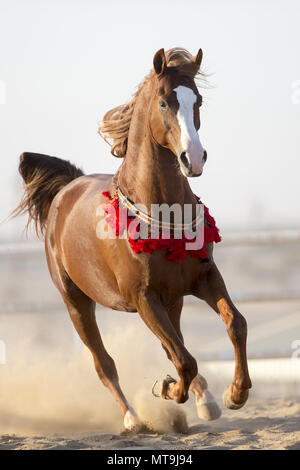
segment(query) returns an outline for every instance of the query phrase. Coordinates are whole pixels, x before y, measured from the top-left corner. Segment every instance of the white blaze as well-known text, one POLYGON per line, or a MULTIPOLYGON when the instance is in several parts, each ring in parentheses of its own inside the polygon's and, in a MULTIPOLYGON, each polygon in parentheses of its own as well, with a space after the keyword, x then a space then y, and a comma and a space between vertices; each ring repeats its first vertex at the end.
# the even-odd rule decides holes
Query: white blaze
POLYGON ((181 85, 174 89, 176 93, 179 106, 177 117, 181 132, 181 138, 182 152, 186 152, 186 156, 192 168, 193 173, 199 173, 202 171, 204 163, 203 159, 204 151, 194 124, 194 105, 197 99, 196 95, 191 88, 181 85))

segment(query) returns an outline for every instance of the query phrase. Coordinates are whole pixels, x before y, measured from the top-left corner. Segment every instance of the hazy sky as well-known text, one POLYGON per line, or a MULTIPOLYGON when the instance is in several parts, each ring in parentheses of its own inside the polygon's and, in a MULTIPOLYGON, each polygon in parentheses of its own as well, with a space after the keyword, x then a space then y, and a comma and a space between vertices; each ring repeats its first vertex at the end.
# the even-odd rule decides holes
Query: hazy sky
MULTIPOLYGON (((109 148, 97 134, 97 124, 108 109, 128 100, 152 65, 153 54, 160 48, 183 46, 194 54, 202 46, 204 70, 210 74, 211 89, 203 91, 201 139, 208 152, 208 160, 203 176, 190 182, 194 190, 208 206, 222 229, 240 230, 282 227, 299 227, 300 201, 299 193, 300 153, 299 125, 300 121, 300 0, 221 1, 211 0, 164 1, 40 0, 0 0, 0 170, 1 178, 0 219, 4 219, 19 199, 21 182, 17 175, 18 156, 24 151, 40 152, 69 159, 88 172, 115 172, 121 161, 111 156, 109 148)), ((20 223, 0 225, 0 239, 22 239, 20 223)))

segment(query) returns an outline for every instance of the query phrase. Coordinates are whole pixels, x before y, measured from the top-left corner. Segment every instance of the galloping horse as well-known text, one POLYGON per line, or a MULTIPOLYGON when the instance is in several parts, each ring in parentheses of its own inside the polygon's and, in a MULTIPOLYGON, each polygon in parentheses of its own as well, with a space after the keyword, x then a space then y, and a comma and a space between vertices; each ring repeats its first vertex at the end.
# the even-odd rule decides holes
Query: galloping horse
MULTIPOLYGON (((231 409, 239 409, 246 403, 251 383, 248 372, 246 349, 247 323, 229 297, 223 279, 213 259, 213 239, 208 241, 198 255, 186 251, 179 263, 166 257, 167 249, 135 251, 128 237, 97 237, 97 225, 99 221, 99 204, 122 207, 122 201, 131 201, 131 208, 143 204, 149 215, 153 204, 179 205, 183 210, 186 204, 191 206, 194 218, 199 202, 190 188, 187 177, 201 176, 207 155, 199 140, 201 98, 195 81, 200 72, 202 49, 194 57, 184 49, 176 48, 167 51, 160 49, 154 56, 152 69, 128 104, 113 109, 104 116, 99 131, 112 146, 111 154, 125 159, 115 175, 101 174, 83 175, 82 171, 67 161, 35 153, 22 153, 19 169, 25 183, 24 196, 14 214, 29 212, 28 224, 33 220, 37 231, 45 235, 45 248, 50 274, 65 303, 75 328, 82 340, 92 353, 97 373, 104 384, 111 391, 121 408, 125 429, 138 429, 141 423, 134 409, 130 406, 121 389, 115 364, 104 347, 95 318, 95 305, 98 303, 115 310, 138 312, 143 321, 158 338, 180 376, 178 382, 169 376, 159 385, 155 385, 155 394, 182 404, 188 399, 188 391, 194 392, 199 417, 209 420, 218 418, 221 412, 203 377, 199 374, 196 361, 185 347, 180 327, 180 319, 184 295, 193 295, 206 301, 222 318, 234 347, 236 364, 233 382, 223 393, 224 404, 231 409)), ((214 221, 206 210, 204 225, 210 229, 214 221)))

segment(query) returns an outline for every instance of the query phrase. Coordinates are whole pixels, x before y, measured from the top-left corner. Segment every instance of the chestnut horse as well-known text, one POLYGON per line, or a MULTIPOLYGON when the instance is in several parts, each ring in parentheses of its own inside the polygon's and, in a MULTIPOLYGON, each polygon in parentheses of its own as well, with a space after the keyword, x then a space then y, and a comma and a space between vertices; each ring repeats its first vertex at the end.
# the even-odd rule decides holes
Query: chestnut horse
POLYGON ((135 204, 143 204, 151 214, 151 204, 190 205, 195 213, 198 202, 189 185, 187 177, 201 176, 207 155, 199 140, 200 116, 199 110, 202 100, 195 81, 200 69, 202 50, 194 57, 184 49, 175 48, 168 51, 160 50, 154 55, 153 68, 129 103, 111 110, 106 114, 100 127, 100 134, 112 144, 112 154, 125 159, 115 175, 97 174, 86 176, 75 166, 64 160, 39 154, 25 153, 21 155, 19 170, 25 182, 24 196, 15 213, 29 212, 29 221, 35 222, 36 230, 45 233, 45 248, 50 274, 65 303, 75 328, 82 340, 91 352, 99 378, 112 393, 120 406, 125 429, 138 429, 141 423, 137 415, 126 399, 120 386, 114 362, 105 349, 95 318, 96 302, 112 309, 137 313, 159 340, 176 369, 179 377, 178 382, 168 376, 154 392, 162 397, 183 404, 188 398, 188 391, 194 392, 199 417, 209 420, 218 418, 221 412, 213 396, 208 390, 206 380, 199 374, 196 361, 185 347, 180 327, 180 319, 184 295, 193 295, 206 301, 222 318, 234 347, 236 364, 233 382, 223 393, 224 404, 231 409, 239 409, 246 403, 251 383, 248 372, 246 352, 247 323, 229 297, 223 279, 213 259, 213 242, 206 245, 207 259, 188 256, 180 263, 169 262, 162 250, 151 253, 134 253, 127 239, 119 237, 101 239, 96 235, 99 218, 97 210, 105 198, 102 194, 115 194, 117 188, 135 204))

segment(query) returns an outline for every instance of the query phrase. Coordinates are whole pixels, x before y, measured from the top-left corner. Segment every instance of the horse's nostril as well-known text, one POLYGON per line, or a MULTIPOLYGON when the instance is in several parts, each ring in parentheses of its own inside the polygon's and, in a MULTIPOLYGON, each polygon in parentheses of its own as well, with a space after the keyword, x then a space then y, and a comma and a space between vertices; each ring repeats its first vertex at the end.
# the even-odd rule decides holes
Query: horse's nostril
POLYGON ((180 159, 184 166, 189 170, 190 170, 190 164, 186 156, 186 152, 182 152, 180 156, 180 159))
POLYGON ((207 152, 208 151, 204 150, 203 157, 204 162, 208 161, 207 160, 207 152))

